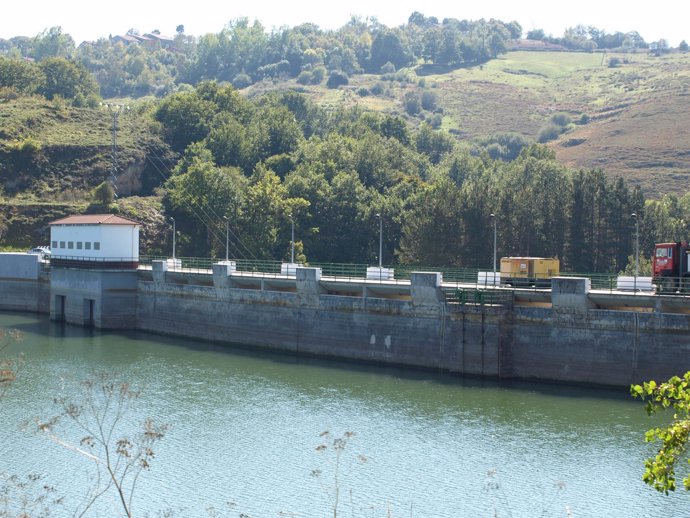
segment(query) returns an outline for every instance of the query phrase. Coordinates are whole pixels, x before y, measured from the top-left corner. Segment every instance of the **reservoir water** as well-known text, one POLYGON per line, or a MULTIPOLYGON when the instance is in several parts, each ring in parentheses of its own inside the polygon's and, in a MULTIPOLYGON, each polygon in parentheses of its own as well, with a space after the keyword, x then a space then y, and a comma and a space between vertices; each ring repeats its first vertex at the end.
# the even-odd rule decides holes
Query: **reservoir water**
MULTIPOLYGON (((603 390, 540 384, 502 384, 443 375, 319 360, 136 333, 99 332, 52 323, 42 316, 0 313, 0 327, 21 329, 25 337, 4 355, 24 354, 24 363, 15 383, 0 402, 0 476, 39 474, 64 500, 50 516, 72 516, 94 479, 94 463, 33 431, 35 418, 44 419, 58 412, 53 399, 59 396, 77 397, 77 382, 101 371, 142 391, 127 419, 137 424, 148 417, 170 426, 151 465, 138 482, 133 504, 135 516, 179 516, 316 517, 333 516, 334 490, 339 489, 338 516, 357 517, 647 517, 690 516, 690 496, 683 491, 665 497, 645 486, 641 479, 644 460, 654 449, 643 441, 645 430, 664 421, 648 419, 640 402, 631 400, 626 390, 603 390), (327 430, 332 438, 354 433, 339 455, 333 448, 318 449, 328 438, 319 435, 327 430)), ((115 494, 106 494, 88 516, 121 517, 115 494)))

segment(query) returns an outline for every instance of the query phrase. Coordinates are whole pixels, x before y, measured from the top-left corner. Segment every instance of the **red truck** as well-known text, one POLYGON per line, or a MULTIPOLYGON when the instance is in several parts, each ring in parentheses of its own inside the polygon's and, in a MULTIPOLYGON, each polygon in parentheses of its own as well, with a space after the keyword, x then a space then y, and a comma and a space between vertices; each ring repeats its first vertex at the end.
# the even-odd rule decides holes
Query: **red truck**
POLYGON ((657 286, 657 292, 675 292, 690 289, 690 247, 687 242, 676 242, 674 243, 659 243, 655 245, 655 250, 653 258, 653 277, 652 282, 657 286))

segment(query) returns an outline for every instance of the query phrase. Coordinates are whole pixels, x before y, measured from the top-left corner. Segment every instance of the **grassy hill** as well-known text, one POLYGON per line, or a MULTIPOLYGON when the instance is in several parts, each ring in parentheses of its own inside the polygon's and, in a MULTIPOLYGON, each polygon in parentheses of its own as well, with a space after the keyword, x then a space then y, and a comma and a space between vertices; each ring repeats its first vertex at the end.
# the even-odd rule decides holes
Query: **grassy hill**
MULTIPOLYGON (((241 92, 251 98, 276 89, 297 89, 324 107, 358 104, 365 109, 404 114, 414 125, 432 119, 463 141, 500 132, 516 132, 535 140, 554 114, 567 113, 573 122, 558 138, 549 143, 561 161, 572 167, 600 167, 611 177, 621 176, 642 186, 647 197, 654 198, 666 193, 684 194, 690 190, 690 54, 674 53, 656 57, 645 52, 620 54, 512 51, 482 66, 443 71, 428 65, 388 75, 354 75, 347 86, 332 90, 323 85, 300 85, 293 81, 277 82, 263 81, 241 92), (406 114, 403 99, 409 92, 432 94, 436 106, 413 117, 406 114)), ((0 102, 0 239, 23 246, 39 243, 49 219, 83 209, 88 205, 92 188, 110 175, 112 118, 107 109, 94 110, 75 108, 63 102, 21 97, 0 102)), ((173 161, 168 147, 162 142, 159 130, 146 114, 146 102, 121 117, 118 138, 120 176, 118 183, 121 211, 152 220, 152 236, 162 227, 157 215, 160 199, 145 200, 162 181, 173 161), (123 203, 131 195, 139 195, 137 208, 123 203)))
MULTIPOLYGON (((690 191, 690 152, 688 146, 690 129, 690 54, 675 53, 656 57, 645 52, 629 53, 530 52, 519 51, 508 53, 482 66, 437 72, 429 67, 400 71, 387 80, 378 75, 359 75, 351 77, 349 86, 330 91, 324 86, 301 86, 292 81, 281 83, 260 83, 247 90, 248 95, 256 95, 274 89, 295 88, 306 93, 322 106, 357 103, 369 109, 404 113, 403 98, 406 92, 433 92, 443 113, 442 126, 465 140, 498 132, 516 132, 536 140, 541 130, 555 113, 566 112, 575 122, 556 140, 549 143, 561 161, 572 167, 601 167, 611 176, 621 176, 642 186, 647 196, 653 198, 665 193, 684 193, 690 191), (371 92, 377 85, 384 87, 381 95, 360 95, 361 91, 371 92)), ((420 117, 409 119, 420 123, 420 117)))
MULTIPOLYGON (((48 244, 49 222, 64 216, 88 210, 93 188, 109 177, 111 165, 112 118, 106 107, 99 110, 74 108, 61 101, 51 102, 39 97, 20 97, 0 103, 0 247, 22 249, 48 244)), ((164 231, 159 196, 136 197, 131 194, 151 195, 154 187, 160 184, 172 163, 169 150, 143 113, 133 110, 120 118, 117 136, 119 164, 118 189, 122 196, 109 210, 123 213, 144 223, 143 241, 154 252, 162 246, 163 238, 157 238, 164 231)))

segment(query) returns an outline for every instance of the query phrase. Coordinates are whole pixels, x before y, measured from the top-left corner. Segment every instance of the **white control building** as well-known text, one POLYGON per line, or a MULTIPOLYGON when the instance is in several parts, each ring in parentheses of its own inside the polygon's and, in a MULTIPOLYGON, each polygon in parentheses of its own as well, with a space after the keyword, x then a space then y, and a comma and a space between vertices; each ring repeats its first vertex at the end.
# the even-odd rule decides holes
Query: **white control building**
POLYGON ((139 237, 140 223, 121 216, 110 214, 87 214, 71 216, 51 222, 51 265, 58 266, 97 268, 111 268, 124 269, 137 268, 139 259, 139 237))

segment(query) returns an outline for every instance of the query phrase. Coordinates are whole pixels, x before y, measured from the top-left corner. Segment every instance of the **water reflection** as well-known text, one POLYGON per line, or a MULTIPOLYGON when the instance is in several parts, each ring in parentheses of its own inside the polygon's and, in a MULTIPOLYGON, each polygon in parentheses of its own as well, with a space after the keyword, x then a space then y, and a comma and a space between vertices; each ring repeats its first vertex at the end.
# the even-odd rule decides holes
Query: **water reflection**
POLYGON ((575 516, 683 516, 685 505, 681 494, 663 498, 641 483, 642 460, 650 451, 642 442, 644 430, 651 426, 639 402, 631 401, 624 390, 600 390, 544 384, 506 383, 334 361, 134 333, 100 332, 52 323, 30 315, 0 314, 0 326, 20 328, 26 339, 16 347, 26 354, 25 370, 2 407, 5 424, 0 433, 2 469, 16 473, 45 472, 73 503, 90 472, 89 464, 49 442, 20 430, 19 424, 34 415, 49 415, 54 395, 95 370, 105 370, 144 390, 136 419, 151 417, 171 425, 150 473, 142 480, 137 505, 140 516, 169 508, 184 516, 203 516, 210 505, 222 510, 231 501, 234 516, 242 512, 261 518, 291 512, 303 516, 322 516, 328 512, 334 487, 334 454, 315 450, 323 441, 318 435, 326 430, 338 435, 350 430, 356 433, 341 458, 339 478, 343 495, 341 515, 367 516, 408 516, 423 517, 498 516, 564 516, 568 505, 575 516), (321 469, 320 478, 309 475, 321 469))

